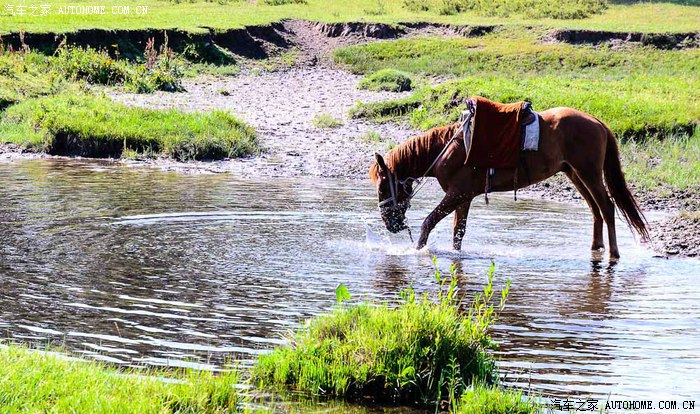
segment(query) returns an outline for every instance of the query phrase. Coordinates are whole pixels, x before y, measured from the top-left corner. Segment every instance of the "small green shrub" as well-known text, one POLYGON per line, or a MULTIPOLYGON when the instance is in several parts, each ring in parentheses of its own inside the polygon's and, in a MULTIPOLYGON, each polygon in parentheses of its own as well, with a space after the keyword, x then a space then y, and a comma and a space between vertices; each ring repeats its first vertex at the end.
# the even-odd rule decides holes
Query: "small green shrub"
POLYGON ((138 65, 132 72, 126 83, 126 87, 138 93, 150 93, 157 90, 160 90, 173 92, 182 90, 181 80, 182 76, 182 63, 175 57, 174 53, 168 46, 168 39, 166 34, 165 40, 158 51, 156 51, 153 38, 148 40, 144 53, 144 57, 145 61, 142 65, 138 65))
POLYGON ((385 15, 387 12, 386 4, 384 0, 376 0, 375 5, 375 6, 371 8, 367 8, 363 10, 364 14, 371 16, 376 16, 385 15))
POLYGON ((54 68, 67 77, 74 80, 84 80, 91 84, 112 85, 122 84, 129 76, 129 72, 127 64, 118 61, 114 59, 104 50, 96 50, 90 47, 84 48, 69 46, 58 49, 54 62, 54 68))
POLYGON ((319 114, 313 118, 312 123, 314 127, 319 128, 335 128, 339 127, 343 125, 343 121, 340 119, 328 114, 319 114))
POLYGON ((412 79, 408 74, 392 69, 383 69, 366 76, 358 83, 358 89, 378 91, 386 91, 395 92, 410 91, 412 88, 412 79))
POLYGON ((431 5, 428 1, 422 0, 403 0, 403 7, 413 12, 426 12, 431 10, 431 5))
POLYGON ((276 6, 278 5, 297 4, 306 4, 308 0, 264 0, 265 4, 276 6))
POLYGON ((372 144, 377 144, 381 142, 382 138, 380 133, 374 130, 369 130, 360 136, 361 141, 372 144))
POLYGON ((424 405, 446 401, 455 403, 471 384, 496 380, 496 366, 486 351, 493 346, 488 328, 497 318, 496 312, 504 306, 509 286, 509 282, 500 294, 500 303, 496 307, 492 304, 493 290, 493 266, 489 271, 486 288, 475 299, 467 315, 459 309, 462 301, 457 290, 457 280, 453 268, 450 282, 436 271, 435 277, 440 289, 433 301, 427 294, 419 298, 411 287, 402 292, 397 306, 340 303, 331 313, 314 318, 291 339, 291 346, 276 349, 270 354, 261 356, 253 371, 253 380, 262 386, 284 387, 312 394, 328 394, 348 398, 370 396, 378 400, 424 405))
POLYGON ((144 53, 144 61, 140 63, 130 63, 112 58, 107 51, 69 46, 60 48, 53 61, 53 68, 64 76, 72 80, 83 80, 91 84, 110 85, 123 85, 129 90, 139 93, 150 93, 157 90, 170 91, 178 91, 182 90, 181 78, 183 77, 182 61, 176 57, 173 51, 168 48, 167 37, 164 43, 157 51, 154 45, 154 39, 148 40, 144 53))

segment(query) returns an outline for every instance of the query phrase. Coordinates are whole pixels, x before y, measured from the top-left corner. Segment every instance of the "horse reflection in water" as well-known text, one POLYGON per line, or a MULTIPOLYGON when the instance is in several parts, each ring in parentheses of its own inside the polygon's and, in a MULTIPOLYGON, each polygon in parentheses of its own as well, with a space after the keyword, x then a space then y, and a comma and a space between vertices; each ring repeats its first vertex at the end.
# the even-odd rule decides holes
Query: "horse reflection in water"
MULTIPOLYGON (((621 168, 618 147, 614 135, 606 125, 591 115, 569 108, 558 107, 540 113, 540 138, 538 151, 524 151, 516 175, 528 178, 527 182, 513 183, 513 169, 509 173, 495 174, 490 191, 508 191, 525 187, 544 180, 559 172, 564 172, 587 203, 594 216, 592 250, 604 250, 603 222, 607 223, 610 259, 619 258, 615 226, 615 205, 619 208, 630 227, 639 233, 643 241, 648 240, 646 221, 627 185, 621 168)), ((424 220, 416 247, 421 250, 427 243, 429 234, 439 221, 454 211, 453 234, 453 249, 460 250, 465 231, 468 213, 472 199, 485 192, 487 169, 465 165, 466 151, 461 139, 455 139, 462 127, 462 123, 457 123, 432 129, 401 144, 389 151, 385 158, 378 154, 369 171, 370 178, 376 187, 382 219, 389 231, 396 233, 407 228, 405 213, 409 208, 415 182, 425 177, 435 177, 446 194, 435 209, 424 220)))

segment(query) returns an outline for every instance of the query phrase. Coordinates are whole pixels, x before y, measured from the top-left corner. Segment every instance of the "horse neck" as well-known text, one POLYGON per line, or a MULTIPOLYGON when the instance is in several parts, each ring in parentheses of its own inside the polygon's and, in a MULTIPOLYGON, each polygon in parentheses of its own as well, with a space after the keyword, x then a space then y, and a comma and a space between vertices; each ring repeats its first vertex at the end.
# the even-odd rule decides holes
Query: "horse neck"
POLYGON ((438 157, 448 142, 452 137, 458 125, 454 124, 439 128, 435 128, 421 135, 412 138, 399 145, 391 151, 387 161, 389 168, 399 179, 414 178, 419 178, 423 176, 434 177, 432 169, 428 170, 433 163, 438 157))

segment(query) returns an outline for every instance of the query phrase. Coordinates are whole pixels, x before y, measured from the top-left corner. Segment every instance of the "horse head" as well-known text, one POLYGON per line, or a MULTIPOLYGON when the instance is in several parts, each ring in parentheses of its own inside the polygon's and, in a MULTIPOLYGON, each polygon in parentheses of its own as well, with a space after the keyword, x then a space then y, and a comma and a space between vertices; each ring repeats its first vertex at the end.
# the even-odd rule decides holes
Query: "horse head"
POLYGON ((381 217, 387 229, 393 233, 397 233, 407 228, 405 214, 410 205, 410 197, 412 193, 412 188, 413 180, 411 179, 400 181, 395 172, 391 171, 380 154, 375 153, 376 162, 371 166, 369 171, 371 180, 376 186, 381 217))

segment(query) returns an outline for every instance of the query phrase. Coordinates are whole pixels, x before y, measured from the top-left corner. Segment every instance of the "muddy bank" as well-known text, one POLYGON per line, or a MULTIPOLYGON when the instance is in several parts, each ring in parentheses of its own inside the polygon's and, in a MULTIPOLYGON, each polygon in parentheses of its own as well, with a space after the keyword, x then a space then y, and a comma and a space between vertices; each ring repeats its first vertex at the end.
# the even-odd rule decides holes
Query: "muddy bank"
POLYGON ((651 235, 655 250, 669 256, 700 257, 700 212, 693 213, 683 213, 662 222, 656 224, 652 229, 651 235))
POLYGON ((315 176, 365 178, 375 151, 385 153, 392 143, 401 142, 419 131, 395 124, 373 124, 362 120, 348 119, 347 112, 357 101, 372 102, 396 98, 404 94, 362 91, 355 88, 361 77, 340 70, 316 67, 309 67, 257 74, 248 73, 232 78, 202 78, 185 82, 186 92, 178 93, 133 94, 110 90, 109 94, 114 100, 128 105, 159 109, 174 108, 185 111, 202 111, 223 110, 231 112, 256 128, 264 151, 258 158, 210 163, 175 163, 164 159, 152 162, 161 168, 194 171, 203 167, 206 171, 229 172, 246 175, 283 176, 311 175, 315 176), (311 123, 320 113, 342 120, 343 124, 336 128, 317 128, 311 123))
POLYGON ((650 46, 661 49, 684 49, 700 47, 700 32, 672 33, 619 32, 571 29, 557 29, 549 32, 542 40, 545 42, 557 42, 581 45, 609 45, 613 47, 617 47, 627 45, 635 45, 650 46))

